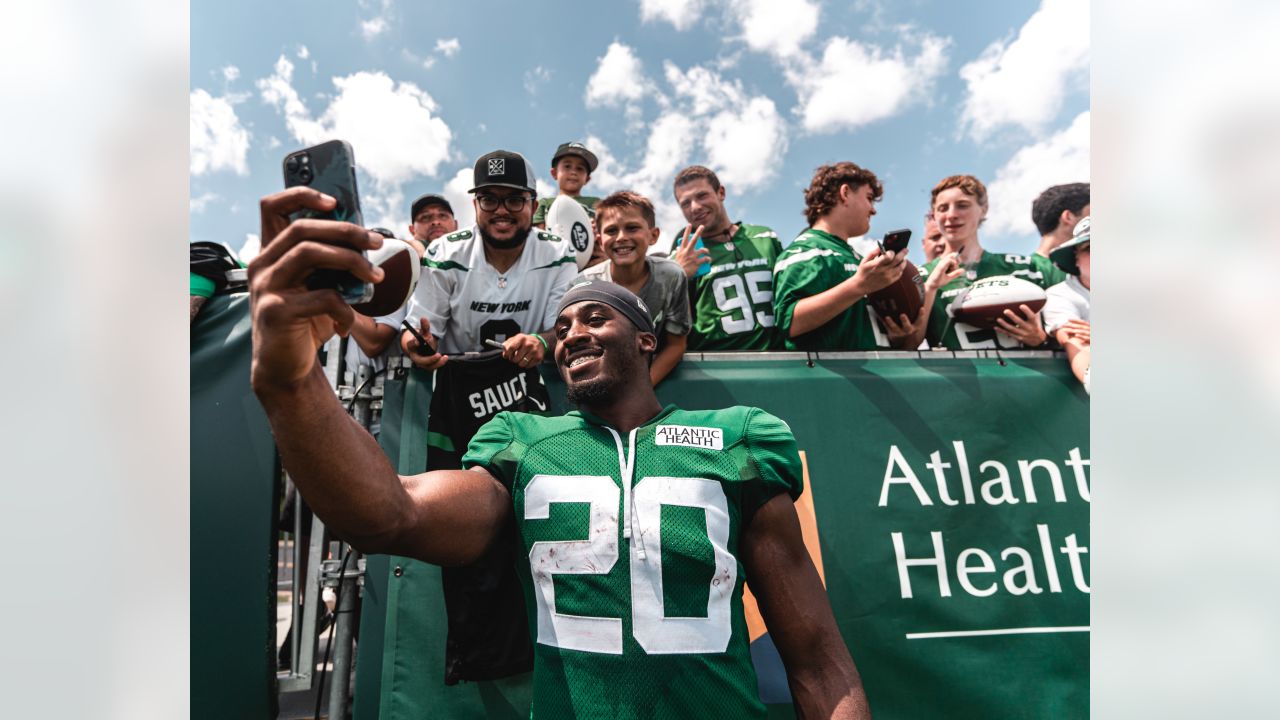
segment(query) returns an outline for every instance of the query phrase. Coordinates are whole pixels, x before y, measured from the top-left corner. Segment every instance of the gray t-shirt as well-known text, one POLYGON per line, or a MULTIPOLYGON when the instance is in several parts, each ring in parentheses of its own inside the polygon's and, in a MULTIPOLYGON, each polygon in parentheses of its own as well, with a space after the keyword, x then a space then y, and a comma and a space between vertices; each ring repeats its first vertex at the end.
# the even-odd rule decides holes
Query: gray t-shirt
MULTIPOLYGON (((645 260, 650 275, 638 294, 649 308, 656 328, 672 335, 687 335, 691 328, 691 315, 688 296, 687 279, 680 265, 674 261, 659 257, 649 256, 645 260)), ((578 277, 613 282, 611 271, 611 261, 607 260, 583 271, 578 277)))

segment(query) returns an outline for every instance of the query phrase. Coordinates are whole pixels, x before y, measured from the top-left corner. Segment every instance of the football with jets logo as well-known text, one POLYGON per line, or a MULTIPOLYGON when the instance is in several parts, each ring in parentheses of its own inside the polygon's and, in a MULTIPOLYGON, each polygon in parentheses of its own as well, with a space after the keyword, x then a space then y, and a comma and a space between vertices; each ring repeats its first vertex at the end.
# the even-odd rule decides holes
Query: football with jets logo
POLYGON ((1020 315, 1019 306, 1025 304, 1035 313, 1046 304, 1047 295, 1041 287, 1029 281, 1010 275, 981 278, 964 290, 949 306, 948 311, 955 321, 986 329, 996 328, 996 320, 1004 316, 1004 310, 1012 310, 1020 315))

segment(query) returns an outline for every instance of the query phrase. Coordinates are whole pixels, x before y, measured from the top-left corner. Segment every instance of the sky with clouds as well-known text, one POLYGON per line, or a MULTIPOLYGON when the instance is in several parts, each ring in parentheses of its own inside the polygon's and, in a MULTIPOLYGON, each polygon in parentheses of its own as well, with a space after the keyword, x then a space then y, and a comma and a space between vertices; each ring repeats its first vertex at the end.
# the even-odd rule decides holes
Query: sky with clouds
POLYGON ((473 4, 363 0, 346 5, 198 0, 191 5, 191 239, 220 241, 248 257, 257 251, 257 199, 282 187, 281 159, 290 151, 338 137, 354 147, 365 221, 406 234, 410 200, 424 192, 445 192, 464 224, 472 219, 467 191, 475 158, 497 147, 521 152, 540 170, 539 195, 554 194, 549 159, 558 143, 581 139, 602 159, 584 193, 599 196, 627 187, 653 198, 664 233, 684 224, 670 194, 673 175, 688 164, 706 164, 721 176, 732 218, 773 227, 786 242, 804 228, 802 194, 816 166, 846 159, 874 170, 886 186, 870 236, 907 226, 913 230, 912 259, 922 260, 918 239, 932 186, 945 175, 970 172, 989 185, 991 210, 981 238, 990 250, 1030 253, 1039 239, 1030 219, 1030 201, 1048 185, 1089 180, 1089 6, 1087 0, 1014 1, 974 5, 925 0, 835 3, 818 0, 636 0, 592 5, 563 1, 473 4))

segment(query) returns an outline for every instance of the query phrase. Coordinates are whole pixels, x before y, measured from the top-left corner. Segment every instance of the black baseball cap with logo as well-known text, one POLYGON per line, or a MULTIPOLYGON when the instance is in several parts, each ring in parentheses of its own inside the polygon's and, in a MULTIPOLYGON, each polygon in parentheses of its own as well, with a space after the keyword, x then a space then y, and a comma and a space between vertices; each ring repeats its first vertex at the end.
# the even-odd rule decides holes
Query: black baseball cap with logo
POLYGON ((598 165, 598 158, 580 142, 568 142, 559 145, 551 161, 551 165, 553 169, 560 158, 571 155, 582 158, 588 167, 588 174, 594 172, 598 165))
POLYGON ((454 210, 446 198, 438 194, 428 193, 422 195, 413 201, 411 208, 410 220, 413 222, 422 210, 431 205, 439 205, 443 207, 453 216, 454 210))
POLYGON ((536 180, 532 168, 522 155, 513 151, 497 150, 479 157, 474 168, 474 187, 467 192, 474 193, 483 187, 506 187, 530 191, 536 196, 536 180))

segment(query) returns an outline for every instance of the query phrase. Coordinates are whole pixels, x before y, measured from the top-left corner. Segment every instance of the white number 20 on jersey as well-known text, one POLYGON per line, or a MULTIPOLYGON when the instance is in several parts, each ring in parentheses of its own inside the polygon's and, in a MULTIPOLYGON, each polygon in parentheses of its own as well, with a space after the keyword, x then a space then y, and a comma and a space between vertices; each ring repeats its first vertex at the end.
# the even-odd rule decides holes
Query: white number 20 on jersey
MULTIPOLYGON (((727 501, 719 482, 695 478, 647 477, 637 481, 632 490, 636 513, 630 547, 631 601, 633 637, 648 654, 681 654, 725 652, 732 633, 730 610, 737 569, 736 558, 728 551, 729 521, 727 501), (703 510, 716 569, 708 586, 707 617, 666 617, 663 601, 661 542, 661 506, 688 506, 703 510), (645 557, 639 556, 639 538, 644 538, 645 557)), ((621 618, 572 615, 556 611, 554 580, 556 574, 608 574, 618 560, 620 490, 610 477, 535 475, 524 491, 524 518, 547 520, 552 503, 590 503, 589 539, 573 541, 540 541, 533 544, 529 556, 537 606, 537 642, 566 649, 612 654, 623 653, 622 622, 621 618)))

